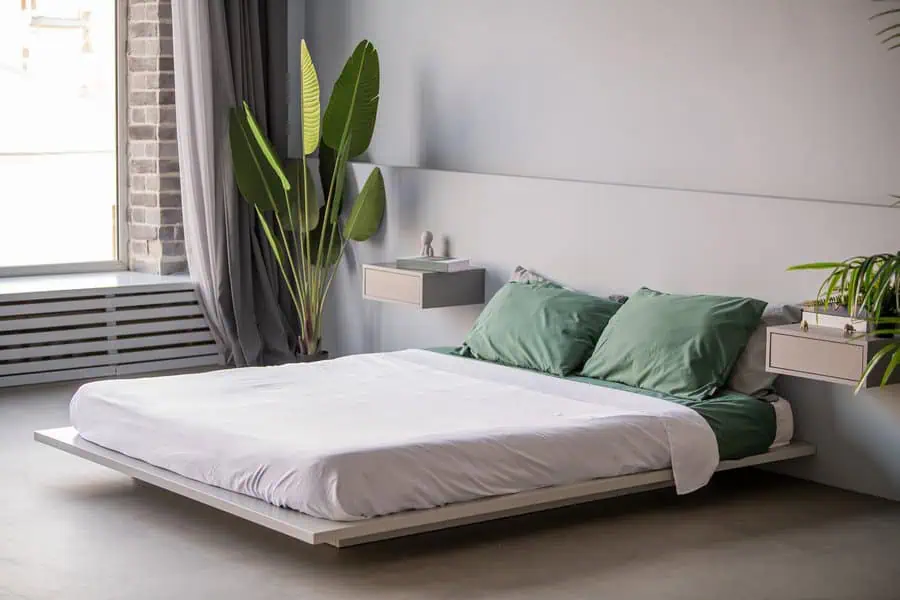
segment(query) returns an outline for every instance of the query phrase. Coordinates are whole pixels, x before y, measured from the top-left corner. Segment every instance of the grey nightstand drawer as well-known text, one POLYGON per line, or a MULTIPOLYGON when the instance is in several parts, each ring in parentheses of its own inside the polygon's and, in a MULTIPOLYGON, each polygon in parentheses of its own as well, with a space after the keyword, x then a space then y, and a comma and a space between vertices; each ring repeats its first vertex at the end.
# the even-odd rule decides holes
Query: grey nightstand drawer
MULTIPOLYGON (((767 371, 842 384, 856 385, 863 374, 870 358, 891 341, 869 336, 847 336, 839 329, 810 326, 807 331, 798 324, 767 328, 767 371)), ((874 387, 880 383, 887 361, 883 361, 867 379, 865 387, 874 387)), ((896 381, 896 374, 890 381, 896 381)))
POLYGON ((363 268, 363 296, 367 299, 408 304, 424 308, 433 308, 484 303, 485 270, 478 267, 452 273, 419 271, 397 268, 391 264, 365 264, 363 268))

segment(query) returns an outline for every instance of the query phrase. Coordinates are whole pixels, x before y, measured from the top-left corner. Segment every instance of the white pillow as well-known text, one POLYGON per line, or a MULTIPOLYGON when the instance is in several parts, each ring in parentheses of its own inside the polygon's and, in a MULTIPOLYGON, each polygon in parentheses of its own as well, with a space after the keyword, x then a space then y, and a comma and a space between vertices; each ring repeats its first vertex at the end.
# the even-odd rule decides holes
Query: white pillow
MULTIPOLYGON (((544 284, 553 286, 557 286, 564 289, 572 291, 578 291, 563 285, 541 274, 526 268, 520 265, 515 268, 509 279, 512 282, 539 284, 544 284)), ((628 296, 622 295, 612 295, 607 297, 613 301, 622 304, 628 300, 628 296)))
POLYGON ((547 284, 564 288, 564 286, 534 271, 525 268, 521 266, 517 266, 514 270, 509 279, 510 282, 547 284))

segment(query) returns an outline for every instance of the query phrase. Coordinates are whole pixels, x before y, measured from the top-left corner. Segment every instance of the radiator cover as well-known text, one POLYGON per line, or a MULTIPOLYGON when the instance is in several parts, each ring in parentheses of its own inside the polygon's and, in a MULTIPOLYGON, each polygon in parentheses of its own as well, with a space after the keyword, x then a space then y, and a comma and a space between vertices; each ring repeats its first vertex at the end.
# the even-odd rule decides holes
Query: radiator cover
POLYGON ((0 387, 143 373, 166 370, 223 365, 222 357, 202 312, 195 289, 189 280, 148 286, 132 286, 33 292, 0 296, 0 387))

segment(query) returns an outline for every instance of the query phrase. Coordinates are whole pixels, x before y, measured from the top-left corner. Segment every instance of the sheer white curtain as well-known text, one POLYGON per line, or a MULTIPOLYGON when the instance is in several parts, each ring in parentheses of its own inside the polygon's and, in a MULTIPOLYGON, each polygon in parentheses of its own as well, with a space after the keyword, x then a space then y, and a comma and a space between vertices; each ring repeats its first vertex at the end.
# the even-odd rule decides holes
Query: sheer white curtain
POLYGON ((256 218, 238 194, 233 178, 228 140, 228 110, 243 99, 250 104, 260 122, 266 124, 266 0, 172 0, 174 39, 177 130, 186 249, 190 273, 196 282, 213 331, 225 351, 228 362, 239 366, 285 362, 293 357, 294 339, 279 298, 280 284, 267 248, 260 238, 256 218))

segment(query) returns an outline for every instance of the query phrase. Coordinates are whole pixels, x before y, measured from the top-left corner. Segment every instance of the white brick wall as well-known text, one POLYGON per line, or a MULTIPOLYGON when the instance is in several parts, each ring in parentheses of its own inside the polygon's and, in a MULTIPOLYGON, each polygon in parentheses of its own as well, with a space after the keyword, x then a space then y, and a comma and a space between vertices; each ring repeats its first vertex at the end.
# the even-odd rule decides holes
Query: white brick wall
POLYGON ((128 16, 127 48, 128 74, 127 88, 128 216, 129 236, 128 263, 132 270, 162 274, 185 272, 187 267, 184 245, 177 147, 175 139, 175 104, 171 0, 128 0, 128 16))

